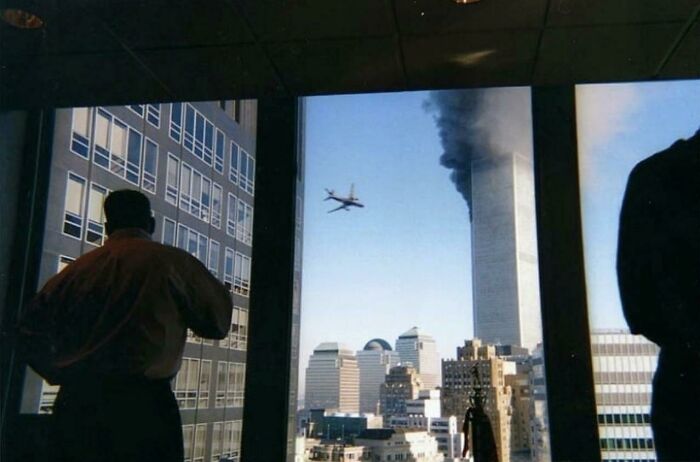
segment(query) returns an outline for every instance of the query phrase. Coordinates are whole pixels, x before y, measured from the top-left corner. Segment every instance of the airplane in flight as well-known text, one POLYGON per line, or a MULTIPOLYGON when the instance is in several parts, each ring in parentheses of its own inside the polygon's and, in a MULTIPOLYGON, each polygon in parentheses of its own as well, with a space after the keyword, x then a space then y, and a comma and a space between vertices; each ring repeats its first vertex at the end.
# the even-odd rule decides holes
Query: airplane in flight
POLYGON ((354 184, 352 184, 350 190, 348 197, 337 196, 333 190, 325 189, 325 190, 328 195, 324 200, 326 201, 331 199, 341 203, 342 204, 338 207, 327 212, 330 213, 343 209, 348 212, 352 206, 362 208, 365 206, 360 203, 358 198, 354 194, 354 184))

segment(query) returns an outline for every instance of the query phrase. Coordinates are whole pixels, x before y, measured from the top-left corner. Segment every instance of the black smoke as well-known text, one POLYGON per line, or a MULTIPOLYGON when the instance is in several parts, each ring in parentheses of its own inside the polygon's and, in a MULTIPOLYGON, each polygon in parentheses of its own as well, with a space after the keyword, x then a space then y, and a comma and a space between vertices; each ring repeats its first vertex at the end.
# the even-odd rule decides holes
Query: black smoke
POLYGON ((450 177, 457 189, 467 202, 471 214, 471 164, 473 158, 478 157, 497 163, 508 153, 518 152, 529 157, 531 150, 531 130, 530 95, 527 88, 493 88, 484 89, 431 91, 425 105, 426 110, 434 113, 434 119, 439 131, 443 152, 440 158, 440 163, 447 168, 452 170, 450 177))

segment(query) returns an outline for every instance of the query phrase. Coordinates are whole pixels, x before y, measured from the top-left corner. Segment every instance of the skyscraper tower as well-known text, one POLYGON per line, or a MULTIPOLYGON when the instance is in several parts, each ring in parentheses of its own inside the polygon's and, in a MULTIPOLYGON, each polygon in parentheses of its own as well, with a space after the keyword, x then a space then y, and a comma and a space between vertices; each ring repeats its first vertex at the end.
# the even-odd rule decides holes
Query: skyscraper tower
POLYGON ((532 350, 541 340, 541 323, 535 213, 534 176, 531 155, 511 152, 507 153, 489 153, 471 158, 472 275, 475 336, 487 343, 518 345, 532 350))
POLYGON ((398 337, 396 344, 396 350, 400 356, 401 363, 407 366, 409 362, 416 369, 419 374, 422 385, 422 389, 432 389, 441 386, 441 367, 440 358, 436 346, 435 340, 430 336, 419 332, 418 327, 414 327, 398 337))
POLYGON ((317 346, 310 358, 306 373, 306 409, 335 409, 340 412, 354 413, 359 411, 359 370, 356 357, 350 349, 341 344, 334 342, 325 342, 317 346))
POLYGON ((360 396, 360 412, 365 413, 378 413, 380 398, 380 388, 391 368, 399 363, 400 359, 398 353, 392 350, 391 346, 384 339, 373 339, 366 344, 363 350, 357 352, 357 357, 360 374, 359 390, 360 396))

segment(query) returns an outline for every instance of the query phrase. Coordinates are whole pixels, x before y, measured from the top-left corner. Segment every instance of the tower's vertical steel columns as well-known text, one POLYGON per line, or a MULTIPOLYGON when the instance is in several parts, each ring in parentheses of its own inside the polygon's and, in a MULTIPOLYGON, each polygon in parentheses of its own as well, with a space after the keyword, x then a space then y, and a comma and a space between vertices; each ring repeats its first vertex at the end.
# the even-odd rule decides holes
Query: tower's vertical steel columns
POLYGON ((574 86, 534 87, 532 93, 533 128, 538 245, 542 317, 552 461, 599 461, 600 457, 587 308, 580 209, 575 94, 574 86))

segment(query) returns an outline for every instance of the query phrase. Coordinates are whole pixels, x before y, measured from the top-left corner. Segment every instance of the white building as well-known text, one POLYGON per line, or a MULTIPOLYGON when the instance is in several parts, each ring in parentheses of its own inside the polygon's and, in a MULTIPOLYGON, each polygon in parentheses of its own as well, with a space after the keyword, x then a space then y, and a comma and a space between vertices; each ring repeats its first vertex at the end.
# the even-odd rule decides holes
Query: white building
POLYGON ((383 339, 373 339, 366 344, 363 350, 357 352, 357 358, 360 375, 359 394, 360 392, 360 412, 365 413, 378 413, 380 400, 380 388, 391 368, 399 363, 399 354, 392 350, 391 346, 383 339))
POLYGON ((474 320, 475 336, 490 344, 505 344, 518 345, 532 350, 542 339, 535 213, 534 176, 531 153, 486 153, 474 156, 471 161, 472 271, 474 320))
POLYGON ((624 330, 598 330, 593 332, 591 341, 596 399, 602 461, 655 461, 656 457, 650 423, 652 380, 657 364, 659 348, 641 336, 633 335, 624 330))
POLYGON ((350 349, 336 342, 326 342, 320 344, 314 351, 310 358, 306 373, 306 389, 305 404, 308 409, 333 409, 343 412, 357 413, 359 409, 359 370, 356 357, 350 349))
POLYGON ((419 332, 418 327, 414 327, 398 337, 396 344, 396 350, 399 354, 401 362, 404 366, 410 364, 418 371, 422 384, 423 389, 432 389, 441 386, 441 361, 436 346, 435 340, 430 336, 419 332))
POLYGON ((432 390, 420 390, 418 398, 406 401, 406 413, 409 415, 418 415, 433 418, 437 418, 441 417, 440 389, 434 389, 432 390))
POLYGON ((372 461, 401 461, 424 462, 443 462, 443 456, 438 450, 438 444, 436 438, 430 435, 427 431, 403 429, 372 429, 364 432, 355 439, 355 444, 367 448, 372 461))
POLYGON ((460 458, 464 440, 463 435, 458 428, 456 416, 444 417, 429 417, 418 415, 411 415, 409 416, 394 416, 389 418, 388 427, 396 429, 407 429, 422 430, 426 431, 435 438, 438 444, 438 451, 448 460, 460 458))

